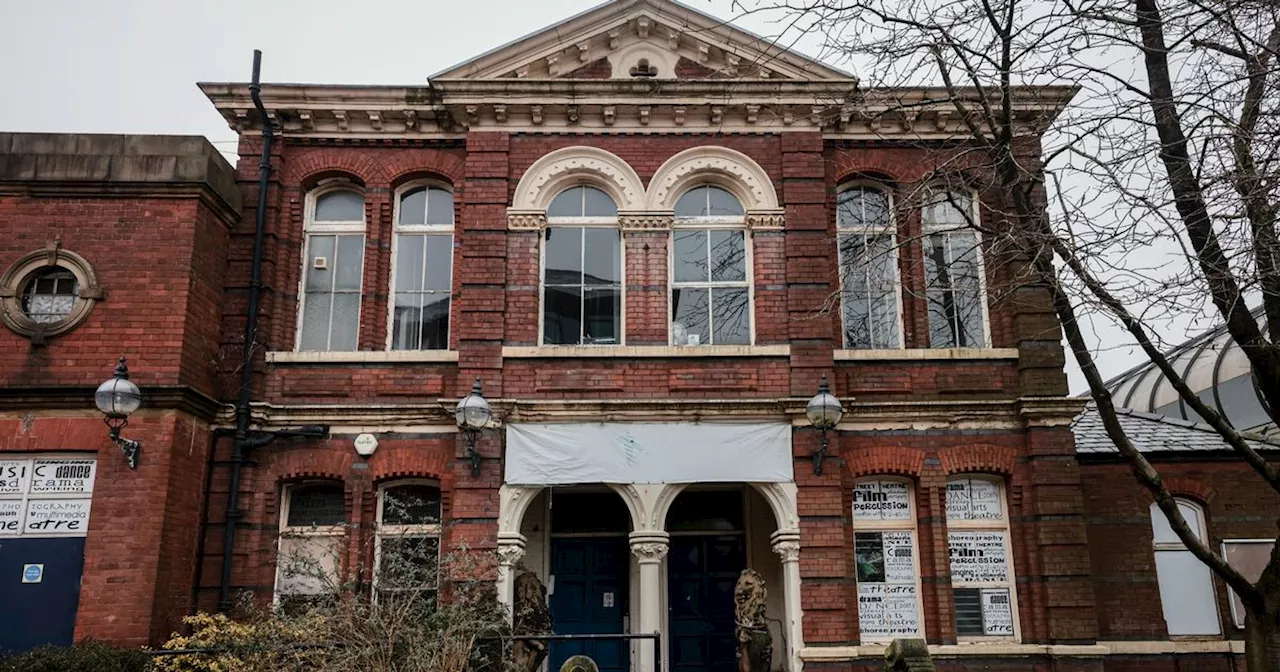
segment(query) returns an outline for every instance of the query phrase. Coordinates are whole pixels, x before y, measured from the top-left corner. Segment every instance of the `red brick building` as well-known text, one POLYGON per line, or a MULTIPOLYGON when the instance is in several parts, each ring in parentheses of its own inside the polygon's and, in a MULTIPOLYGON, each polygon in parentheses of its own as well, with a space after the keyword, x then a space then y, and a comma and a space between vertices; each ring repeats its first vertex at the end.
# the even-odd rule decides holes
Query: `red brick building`
MULTIPOLYGON (((733 669, 732 581, 748 566, 766 578, 777 670, 878 669, 888 639, 925 637, 945 669, 1144 670, 1228 669, 1239 644, 1223 586, 1212 587, 1224 628, 1189 641, 1172 639, 1161 616, 1148 509, 1121 465, 1078 458, 1071 423, 1083 404, 1068 397, 1059 330, 1043 289, 1019 284, 1019 261, 985 245, 965 222, 1002 227, 999 197, 965 184, 961 122, 927 90, 860 90, 855 78, 665 0, 619 0, 456 66, 418 87, 263 85, 264 119, 245 84, 201 85, 241 138, 234 172, 202 138, 0 135, 0 254, 9 369, 0 372, 0 468, 47 470, 67 461, 66 479, 0 479, 0 514, 11 511, 15 534, 0 537, 1 597, 38 589, 70 606, 53 620, 75 636, 135 645, 161 640, 187 611, 222 607, 244 590, 270 601, 310 591, 277 565, 282 552, 327 552, 334 575, 376 582, 377 550, 387 537, 408 535, 495 552, 499 596, 509 602, 516 567, 531 569, 548 585, 559 632, 660 632, 663 667, 674 672, 733 669), (121 434, 143 445, 134 471, 110 440, 90 397, 121 355, 145 399, 121 434), (478 379, 494 419, 471 443, 453 413, 478 379), (813 427, 804 410, 825 377, 846 413, 828 432, 813 427), (427 498, 429 512, 393 521, 383 504, 401 492, 427 498), (83 570, 23 560, 24 554, 77 555, 82 544, 83 570), (42 534, 58 518, 88 518, 87 531, 42 534), (247 322, 254 324, 247 396, 242 396, 247 322), (263 175, 264 123, 274 129, 263 175)), ((1211 534, 1221 535, 1215 518, 1273 515, 1275 498, 1212 500, 1231 465, 1184 469, 1187 496, 1202 497, 1211 534)), ((1026 129, 1042 128, 1070 99, 1067 89, 1019 91, 1026 129)), ((653 670, 654 650, 642 643, 593 649, 605 669, 653 670)), ((41 629, 5 644, 73 636, 41 629)))

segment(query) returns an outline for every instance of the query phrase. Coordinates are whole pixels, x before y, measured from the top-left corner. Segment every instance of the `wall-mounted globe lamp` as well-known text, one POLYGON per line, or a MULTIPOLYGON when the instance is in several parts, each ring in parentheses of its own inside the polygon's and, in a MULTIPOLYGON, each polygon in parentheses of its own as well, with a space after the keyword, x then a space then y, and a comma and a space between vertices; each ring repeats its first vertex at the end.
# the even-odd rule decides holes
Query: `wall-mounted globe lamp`
POLYGON ((121 357, 115 369, 113 376, 101 384, 95 392, 95 405, 104 415, 111 440, 122 450, 130 468, 136 470, 141 446, 139 442, 121 437, 120 432, 128 423, 129 416, 140 408, 142 401, 142 396, 138 386, 130 381, 125 357, 121 357))
POLYGON ((829 445, 828 431, 834 429, 843 417, 844 410, 838 398, 830 392, 826 376, 822 376, 817 394, 809 401, 806 407, 806 414, 812 426, 821 431, 821 445, 812 453, 813 467, 815 475, 821 475, 823 470, 823 464, 829 445))
POLYGON ((481 456, 476 447, 476 442, 481 431, 488 428, 492 419, 492 408, 482 394, 481 379, 477 377, 470 394, 461 400, 456 407, 456 422, 467 443, 468 455, 470 459, 473 476, 479 476, 481 469, 481 456))

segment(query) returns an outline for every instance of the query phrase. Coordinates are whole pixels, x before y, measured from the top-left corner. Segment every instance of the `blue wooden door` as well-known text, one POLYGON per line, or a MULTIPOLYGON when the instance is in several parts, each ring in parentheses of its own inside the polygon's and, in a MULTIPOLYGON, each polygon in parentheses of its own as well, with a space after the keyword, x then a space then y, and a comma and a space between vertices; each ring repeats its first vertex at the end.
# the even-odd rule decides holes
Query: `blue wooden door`
POLYGON ((735 672, 737 668, 733 593, 736 582, 745 565, 744 538, 740 535, 676 536, 672 537, 669 559, 669 618, 671 642, 670 651, 672 672, 735 672))
POLYGON ((72 643, 84 560, 84 538, 0 538, 0 653, 25 651, 43 645, 68 646, 72 643))
MULTIPOLYGON (((549 599, 555 634, 623 634, 627 607, 629 551, 626 538, 553 538, 551 544, 551 573, 554 578, 554 588, 549 599)), ((629 643, 621 640, 571 642, 553 642, 549 656, 549 670, 558 670, 568 657, 581 654, 591 657, 603 672, 625 672, 629 666, 629 643)))

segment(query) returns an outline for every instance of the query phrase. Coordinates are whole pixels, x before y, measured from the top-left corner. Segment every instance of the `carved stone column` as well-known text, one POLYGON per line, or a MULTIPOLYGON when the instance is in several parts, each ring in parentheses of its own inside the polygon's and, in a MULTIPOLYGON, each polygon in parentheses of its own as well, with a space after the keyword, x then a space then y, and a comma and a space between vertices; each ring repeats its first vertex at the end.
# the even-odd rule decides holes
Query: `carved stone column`
MULTIPOLYGON (((639 590, 640 613, 638 633, 653 633, 661 631, 663 586, 661 584, 661 567, 669 549, 669 536, 665 531, 645 530, 630 533, 630 547, 639 564, 639 590)), ((638 672, 659 672, 655 666, 655 647, 651 644, 641 643, 639 650, 639 662, 638 672)), ((666 646, 667 642, 663 641, 661 645, 666 646)))
POLYGON ((783 624, 785 636, 787 669, 791 672, 799 672, 801 665, 799 654, 803 637, 802 625, 801 588, 799 559, 800 545, 800 535, 798 530, 779 530, 771 536, 772 548, 781 559, 783 582, 783 624))
POLYGON ((516 575, 516 567, 525 554, 527 538, 518 533, 499 533, 498 540, 498 571, 497 584, 498 600, 505 608, 508 621, 512 619, 514 611, 514 591, 516 575))

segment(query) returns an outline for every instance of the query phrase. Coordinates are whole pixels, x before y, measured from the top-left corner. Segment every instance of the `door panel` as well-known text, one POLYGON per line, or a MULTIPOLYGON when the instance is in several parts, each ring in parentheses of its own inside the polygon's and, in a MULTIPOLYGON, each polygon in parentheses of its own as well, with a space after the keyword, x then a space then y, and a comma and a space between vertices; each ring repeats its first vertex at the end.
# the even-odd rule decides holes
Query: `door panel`
POLYGON ((740 573, 745 567, 745 539, 740 535, 699 536, 674 536, 671 541, 669 572, 669 617, 671 637, 671 672, 736 672, 736 656, 733 590, 740 573))
POLYGON ((28 650, 43 645, 69 646, 72 642, 84 560, 84 537, 70 538, 0 538, 0 649, 0 653, 28 650), (39 583, 23 583, 23 567, 30 564, 43 565, 43 572, 39 583))
MULTIPOLYGON (((555 634, 623 634, 627 606, 629 549, 625 538, 558 539, 553 537, 551 544, 551 574, 554 578, 554 589, 549 599, 555 634)), ((550 649, 548 670, 558 670, 569 656, 582 654, 593 658, 603 672, 623 672, 629 668, 629 644, 621 639, 589 642, 553 642, 550 649)))

